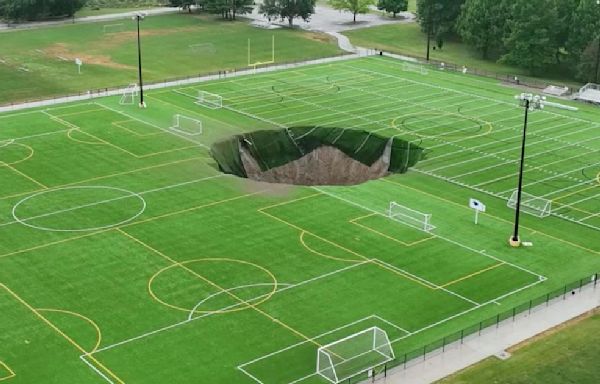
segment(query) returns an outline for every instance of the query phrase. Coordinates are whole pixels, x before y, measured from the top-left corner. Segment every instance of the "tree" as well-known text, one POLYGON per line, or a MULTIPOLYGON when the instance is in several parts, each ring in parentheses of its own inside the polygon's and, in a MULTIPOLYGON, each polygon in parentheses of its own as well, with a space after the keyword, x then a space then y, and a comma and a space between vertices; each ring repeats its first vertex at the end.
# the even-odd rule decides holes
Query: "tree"
POLYGON ((600 40, 598 39, 591 42, 583 52, 576 67, 576 77, 583 82, 597 82, 600 77, 600 70, 599 66, 600 62, 600 40))
POLYGON ((253 0, 205 0, 203 5, 205 10, 210 13, 216 14, 220 14, 224 19, 228 19, 235 20, 237 14, 244 14, 251 13, 252 11, 253 0))
POLYGON ((27 1, 19 0, 0 0, 0 16, 8 20, 38 20, 51 17, 59 17, 63 16, 72 17, 76 11, 82 8, 85 4, 87 0, 31 0, 27 1))
POLYGON ((455 32, 458 18, 461 12, 461 8, 465 0, 417 0, 417 18, 423 32, 428 33, 434 36, 439 46, 443 43, 446 36, 455 32))
POLYGON ((391 14, 395 18, 398 13, 402 12, 407 11, 408 7, 408 0, 378 0, 377 8, 391 14))
POLYGON ((596 39, 600 34, 600 7, 595 0, 580 0, 579 4, 575 10, 570 23, 569 35, 564 47, 569 54, 570 61, 576 66, 585 50, 589 47, 590 43, 596 39))
POLYGON ((555 54, 557 62, 561 63, 561 54, 567 46, 571 30, 573 23, 578 21, 575 17, 575 13, 581 0, 554 0, 554 6, 557 9, 558 21, 555 27, 555 31, 556 45, 558 48, 555 54))
POLYGON ((507 31, 507 15, 510 9, 509 2, 502 0, 466 0, 457 23, 457 31, 464 42, 482 53, 483 58, 487 59, 491 50, 500 51, 503 46, 503 40, 507 31))
POLYGON ((278 17, 282 19, 282 20, 287 19, 290 27, 293 26, 293 19, 300 17, 305 21, 309 20, 311 15, 314 14, 314 9, 316 0, 266 0, 260 5, 259 12, 269 18, 278 17))
POLYGON ((529 69, 534 74, 551 64, 556 62, 555 54, 557 50, 557 33, 556 26, 559 20, 556 7, 552 6, 553 2, 545 0, 515 0, 512 10, 512 18, 509 22, 510 32, 508 36, 504 41, 507 52, 499 61, 519 66, 529 69))
POLYGON ((356 23, 356 18, 357 14, 364 14, 369 12, 369 7, 376 4, 376 0, 328 0, 329 5, 334 9, 339 10, 347 11, 353 13, 353 22, 356 23))

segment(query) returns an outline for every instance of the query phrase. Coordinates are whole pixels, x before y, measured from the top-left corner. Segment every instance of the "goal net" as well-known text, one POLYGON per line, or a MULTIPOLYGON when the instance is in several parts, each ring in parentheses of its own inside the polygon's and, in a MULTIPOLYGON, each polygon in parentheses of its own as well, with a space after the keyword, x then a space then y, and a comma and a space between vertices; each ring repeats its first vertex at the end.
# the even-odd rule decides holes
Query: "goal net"
POLYGON ((412 63, 404 62, 402 66, 403 71, 414 72, 424 75, 428 74, 428 71, 426 67, 420 64, 416 64, 412 63))
POLYGON ((372 327, 329 344, 323 346, 318 349, 316 373, 330 382, 336 384, 348 379, 356 375, 370 370, 385 363, 394 359, 394 353, 390 341, 386 332, 378 327, 372 327))
MULTIPOLYGON (((522 192, 521 197, 521 203, 520 210, 526 213, 542 218, 549 216, 551 212, 552 201, 551 200, 540 197, 524 192, 522 192)), ((507 206, 511 208, 516 209, 518 194, 518 190, 514 190, 507 202, 507 206)))
POLYGON ((133 105, 135 102, 135 100, 138 95, 138 85, 134 83, 132 83, 124 90, 121 96, 119 103, 121 105, 133 105))
POLYGON ((189 45, 189 48, 191 52, 198 54, 215 54, 217 51, 213 43, 199 43, 197 44, 193 44, 189 45))
POLYGON ((170 130, 183 134, 193 136, 202 134, 202 123, 200 120, 188 117, 180 114, 173 115, 173 124, 170 128, 170 130))
POLYGON ((436 227, 431 224, 431 214, 427 214, 410 208, 395 202, 390 202, 388 213, 388 217, 392 219, 415 228, 428 232, 436 228, 436 227))
POLYGON ((125 29, 125 25, 122 23, 118 23, 114 24, 111 24, 103 25, 103 33, 105 34, 109 34, 123 32, 125 29))
POLYGON ((214 109, 222 108, 222 97, 219 95, 211 93, 204 91, 198 91, 198 96, 196 104, 209 108, 214 109))

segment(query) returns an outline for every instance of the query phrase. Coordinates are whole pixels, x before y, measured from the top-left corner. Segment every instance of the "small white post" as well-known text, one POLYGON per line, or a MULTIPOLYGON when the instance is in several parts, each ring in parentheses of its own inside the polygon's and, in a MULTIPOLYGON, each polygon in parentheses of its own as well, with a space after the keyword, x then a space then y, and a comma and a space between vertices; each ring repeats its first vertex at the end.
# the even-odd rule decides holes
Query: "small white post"
POLYGON ((469 207, 473 209, 475 212, 475 221, 474 221, 476 225, 478 224, 478 220, 479 212, 485 212, 486 208, 485 204, 484 204, 478 200, 473 198, 472 198, 470 199, 469 200, 469 207))
POLYGON ((75 59, 75 64, 77 65, 78 69, 78 74, 82 74, 81 73, 82 60, 78 58, 75 59))

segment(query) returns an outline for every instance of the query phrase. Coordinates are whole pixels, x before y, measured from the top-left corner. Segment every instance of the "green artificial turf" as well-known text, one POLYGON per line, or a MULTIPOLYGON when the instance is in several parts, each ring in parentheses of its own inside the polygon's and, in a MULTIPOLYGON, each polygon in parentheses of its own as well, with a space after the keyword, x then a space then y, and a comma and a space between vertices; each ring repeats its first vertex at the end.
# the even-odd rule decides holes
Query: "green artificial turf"
MULTIPOLYGON (((461 332, 528 302, 600 271, 600 224, 597 110, 583 105, 578 112, 551 110, 531 112, 524 184, 525 192, 552 200, 553 215, 543 218, 522 214, 521 237, 534 246, 515 249, 508 246, 514 212, 505 203, 515 186, 523 111, 514 104, 513 91, 490 80, 433 70, 426 75, 394 59, 371 57, 146 92, 147 109, 119 104, 119 96, 0 115, 0 314, 0 360, 8 383, 163 383, 168 382, 302 384, 327 382, 314 373, 318 348, 373 326, 387 331, 398 363, 432 350, 461 332), (278 187, 221 174, 209 153, 211 143, 234 134, 261 129, 311 125, 362 129, 388 137, 398 136, 427 149, 427 156, 408 172, 354 186, 278 187), (428 215, 436 229, 427 233, 386 216, 391 200, 428 215), (202 120, 202 135, 185 135, 171 129, 175 113, 202 120), (220 94, 225 108, 212 109, 196 104, 199 90, 220 94), (479 198, 488 207, 475 226, 468 198, 479 198)), ((369 365, 359 358, 344 367, 369 365)))
MULTIPOLYGON (((126 85, 137 81, 137 56, 135 24, 129 19, 92 23, 64 25, 40 29, 12 31, 0 34, 0 80, 3 85, 0 91, 0 104, 69 94, 126 85), (82 73, 78 74, 74 59, 79 58, 83 60, 82 73)), ((272 36, 275 36, 275 61, 279 63, 334 55, 341 53, 332 38, 322 34, 289 29, 267 30, 250 26, 245 18, 234 22, 217 19, 214 15, 205 16, 184 13, 147 17, 141 25, 142 33, 142 51, 145 82, 150 82, 221 71, 248 68, 248 38, 251 42, 251 62, 271 61, 272 36)))
POLYGON ((483 362, 439 382, 445 384, 489 383, 498 382, 509 384, 520 384, 545 383, 549 384, 578 383, 594 383, 600 381, 600 367, 597 362, 600 351, 598 340, 600 332, 600 314, 596 313, 590 317, 574 323, 563 329, 559 330, 555 333, 538 339, 514 352, 508 360, 502 361, 495 358, 489 358, 483 362))

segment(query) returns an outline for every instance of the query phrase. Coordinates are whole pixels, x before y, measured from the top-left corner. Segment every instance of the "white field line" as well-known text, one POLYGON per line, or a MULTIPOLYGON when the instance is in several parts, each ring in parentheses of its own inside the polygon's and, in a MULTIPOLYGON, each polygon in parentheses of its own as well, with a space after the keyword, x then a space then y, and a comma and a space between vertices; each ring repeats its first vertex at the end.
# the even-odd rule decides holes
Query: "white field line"
MULTIPOLYGON (((463 161, 456 163, 432 169, 429 170, 433 172, 449 167, 452 167, 456 165, 464 164, 470 162, 475 161, 480 159, 480 157, 477 158, 467 159, 463 161)), ((529 140, 527 147, 530 148, 537 145, 544 143, 548 141, 552 141, 551 138, 544 137, 543 139, 534 141, 529 140)), ((495 155, 507 152, 516 151, 521 147, 519 143, 519 145, 498 151, 494 152, 495 155)), ((534 152, 534 154, 528 157, 528 159, 545 153, 551 152, 555 152, 557 148, 553 148, 540 152, 534 152)), ((588 138, 574 143, 572 144, 576 144, 592 140, 595 140, 595 138, 588 138)), ((560 137, 574 134, 581 133, 577 131, 575 132, 569 132, 565 134, 558 136, 560 137)), ((485 146, 492 144, 501 144, 497 142, 492 142, 490 143, 486 143, 485 146)), ((590 127, 584 130, 593 129, 597 129, 594 127, 590 127)), ((515 138, 521 137, 517 133, 514 137, 515 138)), ((563 149, 566 147, 562 146, 558 148, 559 149, 563 149)), ((481 144, 480 146, 475 146, 478 148, 482 148, 481 144)), ((541 135, 536 135, 542 137, 541 135)))
POLYGON ((124 112, 105 105, 98 102, 92 103, 105 109, 121 115, 126 117, 132 120, 134 120, 153 127, 163 132, 168 133, 177 137, 184 140, 208 149, 210 149, 210 147, 206 145, 201 142, 194 140, 188 136, 174 132, 166 128, 161 127, 155 124, 140 119, 124 112))
MULTIPOLYGON (((441 290, 449 294, 457 297, 474 305, 481 305, 481 304, 468 298, 454 292, 436 284, 418 276, 408 272, 391 264, 390 264, 379 259, 373 259, 380 263, 403 274, 405 274, 422 282, 432 286, 439 290, 441 290)), ((378 214, 385 217, 386 216, 380 213, 378 214)))
MULTIPOLYGON (((448 238, 432 232, 428 232, 433 236, 440 239, 458 246, 469 251, 505 264, 513 267, 520 270, 537 277, 541 281, 547 280, 546 277, 521 266, 515 264, 501 259, 490 254, 484 251, 477 250, 469 246, 448 238)), ((378 214, 382 214, 379 212, 354 201, 341 197, 330 192, 316 187, 311 187, 314 189, 322 193, 339 200, 373 213, 378 214)))
MULTIPOLYGON (((592 214, 591 214, 580 219, 580 221, 584 221, 600 216, 600 211, 597 212, 592 214)), ((586 199, 596 198, 600 197, 600 193, 597 194, 591 197, 589 197, 586 199)))
MULTIPOLYGON (((535 282, 524 286, 473 307, 467 309, 453 315, 430 324, 419 329, 396 338, 390 341, 391 345, 397 342, 447 322, 490 304, 495 303, 507 297, 532 287, 543 282, 543 280, 539 280, 535 282)), ((247 373, 244 368, 257 362, 304 344, 308 341, 303 341, 260 357, 240 365, 237 368, 241 370, 242 372, 247 373)), ((374 315, 361 319, 342 327, 337 328, 333 330, 314 337, 315 340, 325 335, 335 332, 341 328, 345 328, 372 317, 375 317, 381 320, 381 318, 375 315, 374 315)), ((316 375, 316 372, 288 383, 291 384, 299 382, 316 375)), ((255 378, 254 378, 259 383, 263 383, 255 378)), ((248 375, 250 377, 254 376, 248 375)))
MULTIPOLYGON (((36 219, 43 218, 67 212, 74 211, 85 208, 130 198, 135 197, 133 194, 103 200, 96 202, 81 205, 50 212, 34 216, 8 222, 0 224, 0 227, 11 225, 18 223, 30 221, 36 219)), ((226 176, 225 173, 211 176, 175 184, 167 186, 144 191, 136 193, 132 192, 138 195, 142 195, 160 191, 166 190, 196 183, 226 176)), ((51 188, 43 192, 52 192, 51 188)))
POLYGON ((89 367, 110 384, 114 384, 114 382, 99 370, 84 357, 87 355, 80 355, 79 358, 89 367))
MULTIPOLYGON (((112 349, 116 347, 160 333, 201 319, 207 317, 214 315, 216 313, 209 313, 188 319, 160 328, 148 332, 107 346, 98 349, 91 354, 93 354, 112 349)), ((339 269, 302 281, 295 284, 291 284, 280 290, 276 290, 275 294, 279 293, 283 291, 304 285, 348 270, 369 263, 368 261, 364 261, 339 269)), ((221 309, 220 311, 232 309, 245 304, 243 303, 235 303, 221 309)), ((259 300, 268 294, 264 294, 248 300, 249 301, 259 300)))
MULTIPOLYGON (((589 200, 594 199, 600 195, 600 192, 599 194, 595 194, 591 196, 586 197, 579 200, 574 201, 568 204, 560 204, 562 205, 555 210, 558 210, 564 208, 566 207, 564 206, 572 207, 576 205, 589 200)), ((594 214, 592 216, 598 215, 598 213, 594 214)), ((580 220, 585 220, 585 218, 580 220)))
POLYGON ((69 131, 71 129, 65 129, 56 131, 49 132, 36 134, 25 136, 16 137, 8 139, 3 139, 0 141, 5 141, 9 140, 16 141, 21 141, 33 138, 35 138, 52 135, 61 133, 65 133, 69 131))
MULTIPOLYGON (((561 159, 546 163, 542 165, 531 165, 527 168, 526 172, 533 171, 539 171, 548 166, 554 165, 563 162, 572 160, 578 158, 582 156, 588 156, 588 153, 580 153, 571 157, 561 158, 561 159)), ((510 174, 491 179, 473 185, 476 187, 479 187, 485 185, 493 183, 510 178, 513 179, 520 173, 516 172, 510 174)), ((563 175, 557 175, 555 171, 550 171, 555 175, 548 178, 541 179, 530 184, 536 184, 556 177, 565 176, 563 175)), ((570 177, 564 177, 576 182, 581 182, 582 180, 576 178, 570 177)), ((567 171, 566 174, 574 172, 581 169, 576 169, 567 171)), ((515 160, 511 162, 517 164, 519 160, 515 160)), ((530 159, 526 156, 526 160, 530 159)), ((530 156, 535 158, 535 155, 530 156)), ((528 185, 529 184, 525 184, 524 187, 528 185)), ((586 168, 586 166, 582 168, 586 168)))
MULTIPOLYGON (((492 169, 505 165, 512 163, 518 163, 520 159, 514 159, 514 160, 501 163, 482 168, 479 168, 475 170, 461 174, 452 176, 457 179, 468 175, 473 174, 492 169)), ((528 145, 529 150, 530 153, 527 157, 527 161, 530 162, 534 158, 550 153, 555 152, 562 148, 550 148, 539 152, 531 151, 531 147, 544 141, 543 139, 542 141, 533 143, 528 145)), ((569 159, 576 158, 580 156, 589 155, 588 153, 584 153, 568 158, 569 159)), ((506 152, 510 150, 516 152, 517 147, 502 151, 496 153, 506 152)), ((471 159, 460 163, 464 164, 467 162, 475 161, 477 159, 471 159)), ((553 164, 558 162, 552 162, 550 163, 545 163, 542 167, 553 164)), ((594 140, 597 140, 593 138, 590 138, 579 142, 594 140)), ((534 167, 530 169, 537 169, 534 167)), ((566 160, 565 158, 560 161, 566 160)))
POLYGON ((566 191, 570 189, 577 188, 584 185, 588 184, 593 185, 593 184, 597 184, 596 180, 586 180, 579 183, 570 185, 566 187, 555 190, 540 196, 541 197, 546 198, 552 195, 566 191))
MULTIPOLYGON (((578 168, 572 169, 562 173, 557 173, 553 176, 548 177, 537 180, 530 183, 524 183, 523 188, 538 184, 555 178, 562 177, 570 179, 574 179, 572 177, 566 176, 570 173, 577 172, 589 167, 599 165, 600 161, 595 163, 589 164, 578 168)), ((505 191, 500 192, 501 194, 509 192, 515 188, 510 189, 505 191)), ((511 175, 514 176, 518 175, 518 172, 511 175)), ((579 182, 583 181, 577 179, 578 183, 579 182)))

